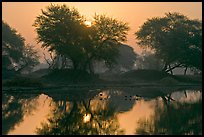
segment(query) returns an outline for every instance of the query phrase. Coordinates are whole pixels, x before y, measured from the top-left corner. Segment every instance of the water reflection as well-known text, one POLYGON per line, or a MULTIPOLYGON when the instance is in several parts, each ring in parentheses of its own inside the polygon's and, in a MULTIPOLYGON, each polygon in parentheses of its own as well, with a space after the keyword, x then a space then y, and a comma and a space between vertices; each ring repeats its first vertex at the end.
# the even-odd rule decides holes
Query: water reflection
POLYGON ((14 127, 23 121, 23 116, 26 115, 31 115, 33 110, 37 107, 34 106, 38 105, 36 103, 35 97, 37 96, 31 95, 18 95, 20 94, 10 95, 4 94, 2 97, 2 134, 8 134, 10 130, 11 131, 14 130, 14 127))
POLYGON ((196 134, 197 135, 202 134, 202 101, 198 99, 198 102, 194 103, 182 102, 184 103, 177 102, 173 102, 169 104, 165 104, 164 106, 160 105, 158 105, 155 109, 155 113, 148 119, 140 119, 139 123, 139 127, 136 130, 136 134, 145 134, 150 135, 154 134, 165 135, 184 135, 188 134, 192 135, 196 134))
POLYGON ((42 128, 38 128, 37 131, 38 134, 49 135, 65 135, 69 134, 74 135, 96 135, 117 134, 121 134, 124 132, 121 130, 119 130, 119 124, 116 118, 115 114, 114 109, 108 108, 104 108, 90 109, 92 108, 85 105, 87 104, 83 101, 79 101, 81 102, 72 102, 72 107, 70 111, 63 111, 63 113, 60 113, 60 111, 55 112, 54 115, 49 118, 48 119, 49 123, 43 123, 42 128))
POLYGON ((26 94, 3 94, 2 107, 2 128, 3 134, 29 134, 62 135, 69 134, 80 135, 115 134, 184 134, 202 134, 202 93, 200 89, 189 89, 189 90, 177 88, 156 88, 146 87, 144 88, 112 89, 81 91, 68 91, 52 93, 50 92, 36 95, 26 94))

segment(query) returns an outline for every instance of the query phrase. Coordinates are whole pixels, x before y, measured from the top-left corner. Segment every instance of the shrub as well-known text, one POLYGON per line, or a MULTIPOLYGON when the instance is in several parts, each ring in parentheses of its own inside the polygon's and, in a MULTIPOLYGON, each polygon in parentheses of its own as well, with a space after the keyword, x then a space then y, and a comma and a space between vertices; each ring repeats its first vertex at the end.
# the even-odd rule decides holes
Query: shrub
POLYGON ((44 85, 38 80, 40 79, 35 79, 24 77, 15 77, 14 79, 8 80, 2 85, 7 86, 14 86, 29 87, 41 87, 44 85))
POLYGON ((80 70, 67 69, 64 69, 60 70, 54 70, 46 75, 42 77, 43 79, 47 81, 60 82, 88 82, 98 79, 98 75, 89 74, 88 72, 80 70))

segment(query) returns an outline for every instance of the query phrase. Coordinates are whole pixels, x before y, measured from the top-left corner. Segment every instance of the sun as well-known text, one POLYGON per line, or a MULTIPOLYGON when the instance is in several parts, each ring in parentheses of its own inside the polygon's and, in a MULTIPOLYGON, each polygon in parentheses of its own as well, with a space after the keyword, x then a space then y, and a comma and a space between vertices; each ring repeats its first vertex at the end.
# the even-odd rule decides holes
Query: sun
POLYGON ((86 123, 90 121, 91 115, 92 114, 85 114, 83 117, 83 122, 86 123))
POLYGON ((84 23, 87 27, 91 27, 92 24, 91 21, 85 21, 84 23))

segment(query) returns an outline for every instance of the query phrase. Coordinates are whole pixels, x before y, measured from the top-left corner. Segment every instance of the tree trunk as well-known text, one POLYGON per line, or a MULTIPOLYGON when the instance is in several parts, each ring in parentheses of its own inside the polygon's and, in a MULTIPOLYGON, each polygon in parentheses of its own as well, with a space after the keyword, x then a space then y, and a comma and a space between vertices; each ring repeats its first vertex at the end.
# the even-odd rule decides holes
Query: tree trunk
POLYGON ((170 64, 169 66, 168 64, 171 75, 173 75, 173 72, 170 64))
POLYGON ((185 67, 184 74, 185 76, 188 68, 189 67, 185 67))
POLYGON ((43 51, 44 58, 48 65, 49 65, 49 69, 53 69, 55 66, 55 65, 57 58, 57 54, 54 58, 53 55, 54 57, 53 52, 49 52, 50 57, 51 61, 48 60, 50 59, 47 59, 44 52, 43 51))
POLYGON ((186 98, 187 98, 187 93, 185 89, 184 93, 186 98))
POLYGON ((59 55, 57 55, 55 61, 54 65, 53 63, 53 68, 56 69, 57 69, 61 66, 58 65, 60 65, 59 60, 59 55))
POLYGON ((168 72, 176 68, 181 66, 181 64, 178 64, 174 66, 169 68, 169 69, 164 72, 168 72))
POLYGON ((94 73, 93 70, 92 60, 93 56, 89 57, 85 62, 83 68, 84 72, 85 70, 86 72, 88 67, 88 72, 90 73, 94 73))
POLYGON ((90 74, 94 74, 94 72, 92 62, 89 62, 88 67, 89 65, 89 68, 90 74))
POLYGON ((166 62, 162 70, 162 71, 166 71, 167 69, 167 64, 166 62))
POLYGON ((76 61, 72 60, 73 65, 73 69, 76 70, 78 69, 78 63, 76 61))
POLYGON ((61 56, 61 69, 65 69, 66 65, 66 57, 65 56, 61 56))

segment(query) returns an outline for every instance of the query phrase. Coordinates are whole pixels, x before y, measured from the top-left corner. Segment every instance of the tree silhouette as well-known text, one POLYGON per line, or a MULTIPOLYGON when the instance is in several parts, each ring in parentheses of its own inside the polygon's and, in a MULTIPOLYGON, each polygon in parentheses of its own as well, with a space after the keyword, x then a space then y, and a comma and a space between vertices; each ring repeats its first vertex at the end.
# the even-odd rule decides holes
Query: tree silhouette
POLYGON ((56 108, 56 110, 54 110, 54 115, 49 118, 48 119, 48 123, 43 123, 41 128, 39 128, 35 131, 39 134, 48 135, 98 135, 123 134, 123 131, 119 129, 119 125, 115 114, 114 109, 108 108, 97 107, 97 109, 93 109, 90 105, 88 100, 88 102, 84 100, 82 101, 73 101, 72 104, 71 110, 69 110, 63 109, 59 110, 60 107, 56 108))
POLYGON ((36 110, 36 102, 35 100, 36 96, 30 95, 26 95, 8 94, 3 94, 2 103, 2 134, 5 135, 9 133, 9 131, 15 130, 14 129, 14 127, 22 122, 23 120, 24 115, 29 115, 35 108, 36 110))
POLYGON ((21 72, 21 70, 26 70, 24 69, 30 70, 36 65, 40 62, 38 62, 38 57, 37 53, 33 48, 33 47, 29 45, 25 46, 24 39, 20 34, 18 34, 16 30, 11 28, 8 24, 3 21, 2 22, 2 59, 3 59, 2 63, 2 67, 3 77, 9 77, 6 75, 10 75, 11 73, 9 72, 13 72, 13 73, 17 72, 21 72))
POLYGON ((192 103, 184 102, 184 103, 173 101, 172 103, 171 98, 167 99, 164 97, 162 97, 163 101, 163 105, 158 105, 156 106, 154 115, 151 116, 150 119, 141 119, 139 122, 139 126, 136 130, 136 134, 140 134, 155 135, 153 134, 160 135, 185 135, 189 134, 198 135, 202 134, 202 100, 197 101, 199 102, 192 103))
POLYGON ((163 69, 163 70, 167 72, 177 67, 186 67, 195 68, 199 70, 202 70, 201 60, 202 50, 202 22, 199 20, 192 20, 185 16, 181 14, 177 13, 167 13, 166 12, 165 17, 155 17, 151 19, 148 19, 135 34, 138 41, 137 43, 142 47, 148 47, 154 50, 156 56, 164 61, 165 65, 163 69))
POLYGON ((129 28, 127 24, 112 18, 107 17, 104 15, 95 15, 93 23, 91 26, 87 26, 84 22, 87 20, 82 16, 81 16, 77 10, 73 8, 70 8, 65 5, 60 6, 51 4, 46 10, 42 10, 42 14, 37 17, 34 23, 34 25, 38 34, 38 42, 42 42, 42 47, 47 48, 51 52, 56 52, 56 60, 62 60, 55 63, 59 63, 58 68, 66 68, 69 64, 65 63, 71 60, 72 65, 75 70, 79 69, 91 72, 93 72, 93 60, 104 60, 106 64, 110 66, 111 64, 115 62, 115 59, 118 54, 117 45, 121 42, 125 41, 126 39, 127 32, 129 28))

